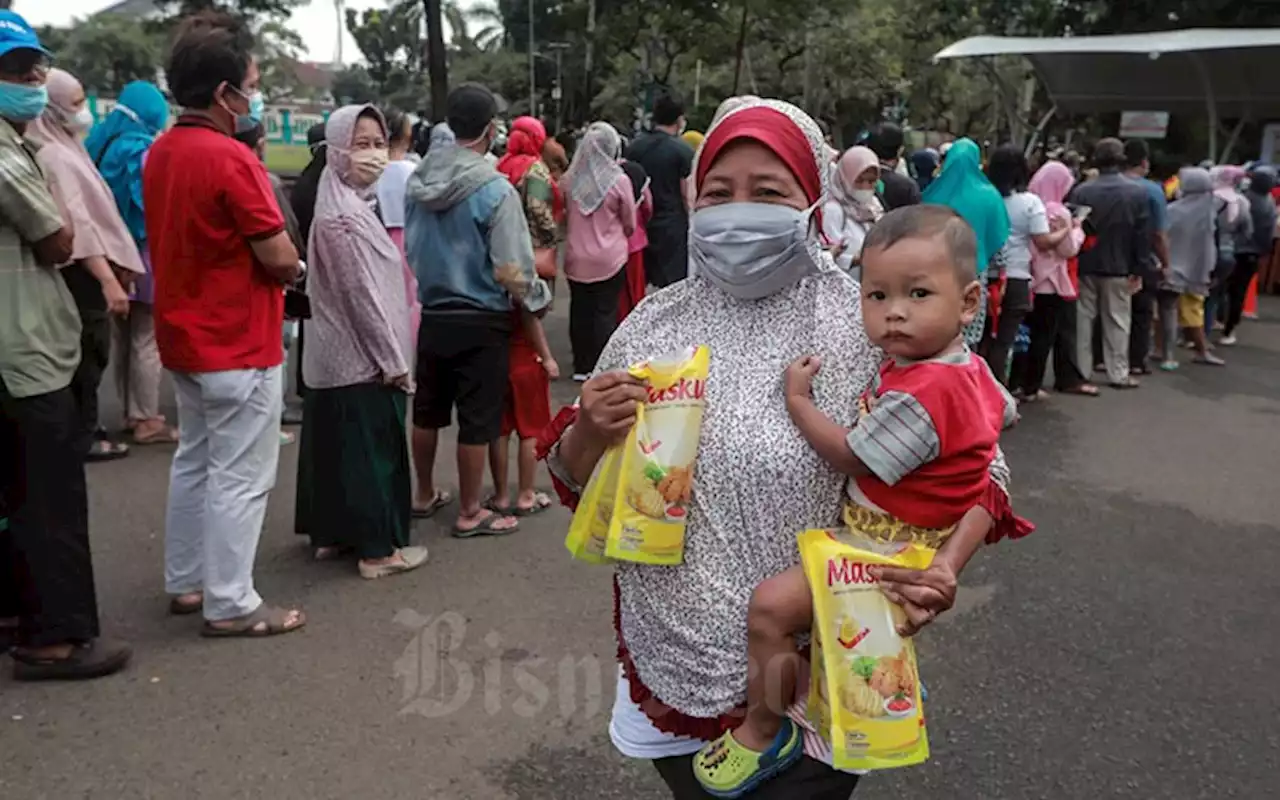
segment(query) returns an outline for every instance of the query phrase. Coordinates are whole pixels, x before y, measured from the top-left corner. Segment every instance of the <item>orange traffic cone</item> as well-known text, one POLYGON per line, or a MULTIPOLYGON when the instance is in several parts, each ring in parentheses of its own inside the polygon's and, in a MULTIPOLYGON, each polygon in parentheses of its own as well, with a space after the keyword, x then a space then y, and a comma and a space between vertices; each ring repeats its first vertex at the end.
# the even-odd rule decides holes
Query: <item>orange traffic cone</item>
POLYGON ((1256 274, 1251 281, 1248 288, 1243 308, 1243 317, 1247 319, 1257 319, 1257 286, 1258 280, 1256 274))

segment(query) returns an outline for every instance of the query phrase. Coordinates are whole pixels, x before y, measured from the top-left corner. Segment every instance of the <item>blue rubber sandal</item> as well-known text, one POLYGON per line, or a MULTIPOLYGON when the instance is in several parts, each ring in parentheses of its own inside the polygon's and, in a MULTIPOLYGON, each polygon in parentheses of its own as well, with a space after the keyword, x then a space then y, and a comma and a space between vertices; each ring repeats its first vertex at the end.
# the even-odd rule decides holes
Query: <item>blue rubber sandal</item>
POLYGON ((799 728, 789 719, 784 719, 782 726, 768 749, 761 754, 743 746, 728 732, 704 747, 693 759, 693 770, 704 791, 712 797, 733 800, 743 797, 796 764, 803 755, 802 738, 799 728))

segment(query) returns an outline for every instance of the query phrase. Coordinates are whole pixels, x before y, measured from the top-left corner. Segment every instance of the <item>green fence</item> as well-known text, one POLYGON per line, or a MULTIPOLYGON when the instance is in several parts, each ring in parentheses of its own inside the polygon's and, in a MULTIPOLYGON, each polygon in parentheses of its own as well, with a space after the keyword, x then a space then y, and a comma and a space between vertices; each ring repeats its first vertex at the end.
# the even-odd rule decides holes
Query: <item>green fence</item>
MULTIPOLYGON (((330 110, 309 111, 287 106, 267 106, 263 119, 268 143, 305 145, 307 132, 313 125, 325 122, 329 116, 330 110)), ((92 96, 88 96, 88 106, 94 116, 95 123, 101 120, 111 112, 117 101, 113 98, 92 96)), ((176 117, 179 109, 173 108, 171 119, 176 117)))

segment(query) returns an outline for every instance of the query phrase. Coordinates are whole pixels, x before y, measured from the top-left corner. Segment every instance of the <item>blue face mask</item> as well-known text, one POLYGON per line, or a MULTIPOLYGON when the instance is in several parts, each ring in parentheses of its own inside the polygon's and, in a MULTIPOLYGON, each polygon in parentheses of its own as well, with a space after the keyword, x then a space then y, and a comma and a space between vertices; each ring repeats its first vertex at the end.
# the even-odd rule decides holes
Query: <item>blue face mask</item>
POLYGON ((0 81, 0 116, 16 122, 29 122, 41 116, 48 104, 47 87, 0 81))
POLYGON ((248 114, 238 115, 236 119, 236 133, 242 133, 255 129, 261 123, 265 110, 265 101, 261 91, 256 91, 247 94, 238 89, 231 87, 235 92, 248 100, 249 104, 248 114))

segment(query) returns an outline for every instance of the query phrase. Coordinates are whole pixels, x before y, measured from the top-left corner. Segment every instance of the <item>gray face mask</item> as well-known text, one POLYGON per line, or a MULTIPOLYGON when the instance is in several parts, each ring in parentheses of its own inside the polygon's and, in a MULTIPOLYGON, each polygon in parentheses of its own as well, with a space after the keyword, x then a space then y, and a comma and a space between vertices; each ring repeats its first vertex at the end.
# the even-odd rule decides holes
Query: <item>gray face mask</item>
POLYGON ((709 207, 696 211, 691 218, 689 242, 693 273, 705 278, 731 296, 745 300, 756 300, 781 292, 820 270, 809 251, 808 238, 811 216, 816 205, 803 211, 777 204, 741 202, 709 207))

